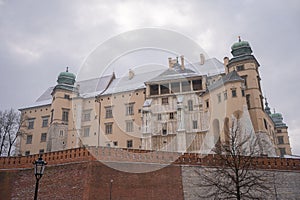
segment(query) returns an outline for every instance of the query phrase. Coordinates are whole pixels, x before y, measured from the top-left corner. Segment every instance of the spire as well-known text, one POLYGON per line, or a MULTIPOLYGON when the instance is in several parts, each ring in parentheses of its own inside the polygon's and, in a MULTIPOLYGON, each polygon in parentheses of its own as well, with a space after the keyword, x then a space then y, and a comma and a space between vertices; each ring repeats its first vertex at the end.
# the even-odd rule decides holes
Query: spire
POLYGON ((270 107, 268 105, 267 98, 265 98, 265 112, 269 115, 271 115, 270 107))

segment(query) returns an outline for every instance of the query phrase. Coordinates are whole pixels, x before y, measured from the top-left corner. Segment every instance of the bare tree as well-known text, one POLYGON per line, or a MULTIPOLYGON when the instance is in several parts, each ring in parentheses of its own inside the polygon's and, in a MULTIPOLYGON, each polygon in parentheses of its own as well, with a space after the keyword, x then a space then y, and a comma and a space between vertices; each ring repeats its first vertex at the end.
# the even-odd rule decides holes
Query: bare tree
POLYGON ((247 133, 247 131, 242 129, 241 120, 238 115, 233 120, 231 127, 224 125, 225 138, 225 142, 218 142, 213 151, 217 154, 215 159, 219 159, 220 166, 213 168, 208 168, 203 171, 195 171, 200 177, 200 181, 199 186, 206 190, 205 195, 198 195, 203 198, 216 199, 266 199, 267 195, 271 195, 271 185, 270 181, 271 179, 270 174, 263 171, 255 171, 253 166, 255 157, 260 155, 261 152, 258 141, 258 137, 251 133, 247 133))
POLYGON ((0 111, 0 156, 12 156, 15 148, 15 144, 18 137, 22 134, 20 130, 21 126, 22 125, 24 121, 19 112, 16 111, 12 109, 8 110, 2 111, 0 111))

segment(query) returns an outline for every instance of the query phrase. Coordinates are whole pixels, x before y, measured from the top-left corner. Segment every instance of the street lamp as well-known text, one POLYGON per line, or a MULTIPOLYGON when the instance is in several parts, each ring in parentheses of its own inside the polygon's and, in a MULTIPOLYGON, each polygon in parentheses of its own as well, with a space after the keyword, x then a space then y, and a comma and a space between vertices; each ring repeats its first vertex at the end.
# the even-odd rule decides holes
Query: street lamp
POLYGON ((34 165, 34 173, 36 178, 36 182, 35 191, 34 200, 37 200, 37 195, 38 191, 39 181, 43 175, 45 167, 45 166, 47 163, 42 159, 42 155, 40 155, 40 157, 33 163, 34 165))
POLYGON ((112 187, 113 179, 111 179, 110 182, 110 200, 112 200, 112 187))

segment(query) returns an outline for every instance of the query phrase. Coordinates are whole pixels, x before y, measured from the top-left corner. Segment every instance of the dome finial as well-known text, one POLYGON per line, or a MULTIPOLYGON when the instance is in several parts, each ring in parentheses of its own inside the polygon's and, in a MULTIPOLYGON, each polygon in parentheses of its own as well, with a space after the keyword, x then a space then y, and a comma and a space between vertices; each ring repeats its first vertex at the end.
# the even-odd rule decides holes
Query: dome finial
POLYGON ((68 72, 68 68, 70 67, 66 67, 66 72, 68 72))
POLYGON ((238 36, 238 42, 241 42, 241 38, 242 37, 238 36))
POLYGON ((265 112, 269 115, 271 115, 270 107, 268 106, 268 102, 266 96, 265 98, 265 112))

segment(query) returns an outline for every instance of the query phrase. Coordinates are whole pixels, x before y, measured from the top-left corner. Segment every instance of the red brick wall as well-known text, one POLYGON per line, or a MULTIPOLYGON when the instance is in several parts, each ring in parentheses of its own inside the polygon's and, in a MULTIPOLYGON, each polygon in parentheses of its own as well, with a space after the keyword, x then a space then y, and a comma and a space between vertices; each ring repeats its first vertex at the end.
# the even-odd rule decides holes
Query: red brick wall
POLYGON ((95 161, 91 167, 89 193, 89 199, 109 199, 109 194, 110 180, 113 180, 112 185, 112 199, 132 200, 136 199, 143 200, 169 200, 183 199, 182 181, 181 172, 180 166, 168 166, 162 169, 156 171, 145 173, 128 173, 115 170, 107 167, 100 163, 95 163, 95 161))
MULTIPOLYGON (((183 199, 182 182, 181 171, 180 166, 169 166, 154 172, 144 173, 128 173, 119 171, 112 169, 97 161, 87 161, 89 162, 73 163, 63 165, 49 166, 45 169, 45 173, 40 182, 40 187, 38 195, 40 199, 103 199, 108 200, 110 193, 110 180, 113 179, 112 188, 112 199, 122 199, 127 200, 141 199, 145 200, 150 199, 163 200, 172 199, 183 199)), ((35 184, 35 180, 32 169, 14 171, 0 171, 0 188, 1 199, 33 199, 35 184)))

